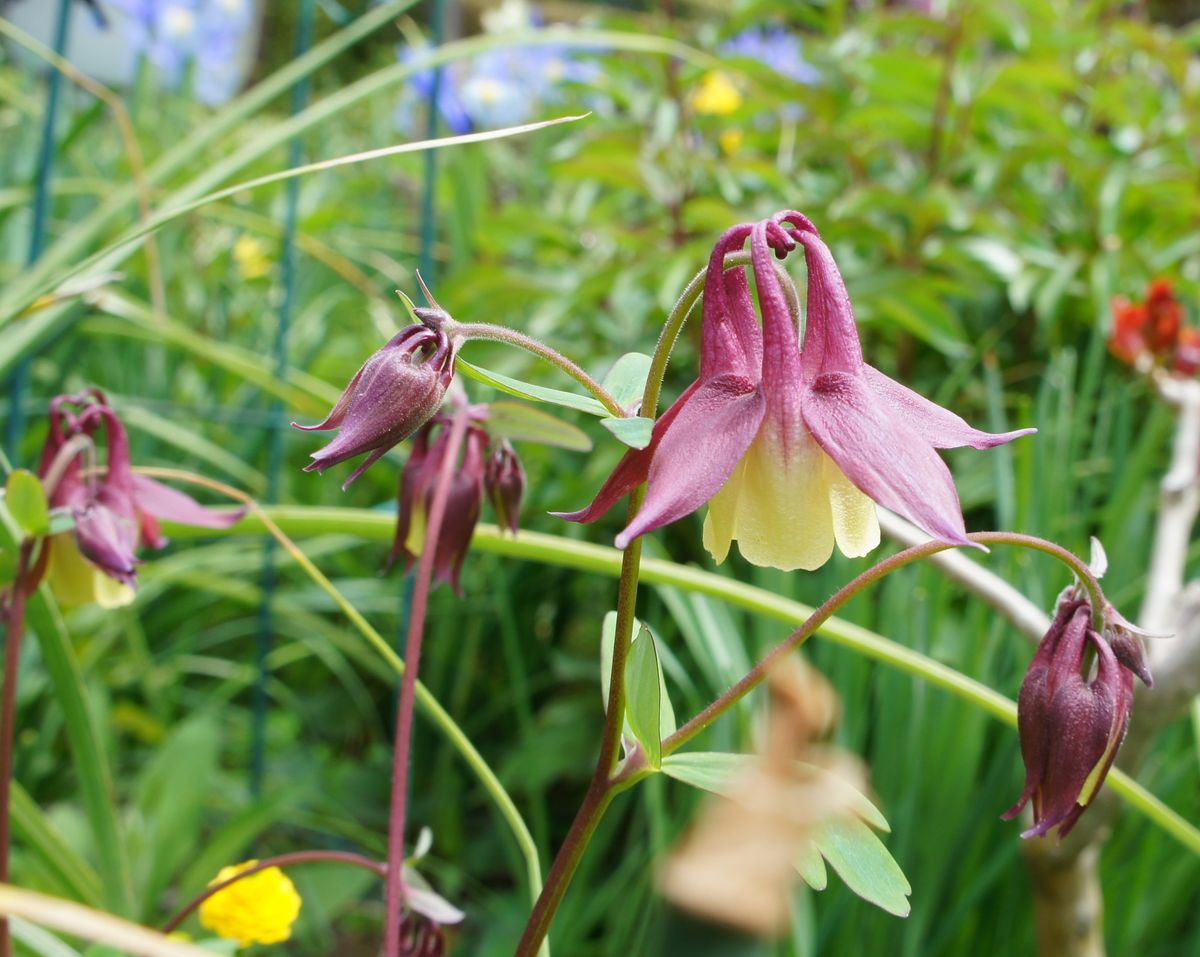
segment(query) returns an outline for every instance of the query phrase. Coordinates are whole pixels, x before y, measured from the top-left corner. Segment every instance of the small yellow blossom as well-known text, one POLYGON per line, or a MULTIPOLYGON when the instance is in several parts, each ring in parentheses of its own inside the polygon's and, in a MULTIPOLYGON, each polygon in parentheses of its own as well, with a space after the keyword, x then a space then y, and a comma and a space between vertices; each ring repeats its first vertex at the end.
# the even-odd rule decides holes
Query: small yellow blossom
POLYGON ((235 243, 233 250, 233 257, 240 275, 243 279, 250 280, 264 277, 270 272, 271 263, 261 243, 254 237, 247 235, 242 235, 235 243))
MULTIPOLYGON (((199 915, 202 925, 224 938, 236 940, 242 948, 256 943, 269 944, 287 940, 301 909, 301 899, 290 879, 277 867, 270 867, 234 883, 210 897, 201 904, 199 915)), ((209 885, 218 884, 257 864, 254 859, 240 864, 223 868, 209 885)))
POLYGON ((731 128, 725 130, 719 135, 718 139, 722 152, 727 155, 733 155, 740 149, 744 138, 741 129, 731 128))
POLYGON ((730 75, 722 71, 710 71, 702 77, 699 83, 693 90, 690 97, 692 107, 697 114, 727 116, 734 112, 741 106, 743 99, 741 94, 730 75))

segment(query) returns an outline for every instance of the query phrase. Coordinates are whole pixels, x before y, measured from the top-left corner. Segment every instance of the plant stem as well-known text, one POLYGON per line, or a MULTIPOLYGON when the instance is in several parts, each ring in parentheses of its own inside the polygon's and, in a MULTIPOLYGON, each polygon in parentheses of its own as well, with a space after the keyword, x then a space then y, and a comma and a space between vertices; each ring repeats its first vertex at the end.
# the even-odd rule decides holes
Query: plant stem
MULTIPOLYGON (((787 638, 772 649, 740 680, 662 742, 662 755, 672 753, 693 738, 761 683, 775 664, 805 641, 844 604, 860 592, 892 572, 916 561, 957 546, 937 541, 931 541, 901 551, 880 562, 857 576, 824 602, 787 638)), ((1036 537, 1019 533, 986 532, 967 535, 971 541, 981 544, 1008 544, 1040 551, 1058 559, 1076 573, 1089 591, 1094 608, 1103 608, 1104 598, 1098 583, 1084 562, 1067 550, 1055 544, 1036 537)))
POLYGON ((483 323, 455 323, 446 328, 451 335, 468 339, 498 341, 523 349, 549 362, 574 379, 598 400, 613 417, 628 417, 630 413, 623 409, 606 389, 570 359, 540 341, 511 328, 483 323))
MULTIPOLYGON (((604 740, 596 773, 583 803, 556 858, 516 952, 516 957, 529 957, 547 929, 590 840, 613 796, 646 770, 643 762, 633 760, 613 778, 609 748, 619 745, 624 709, 624 663, 631 639, 632 609, 627 631, 622 629, 622 603, 619 607, 604 740)), ((810 637, 833 613, 857 594, 899 568, 955 546, 944 542, 932 541, 896 553, 855 577, 817 608, 791 635, 772 649, 752 670, 674 733, 662 741, 662 754, 668 756, 701 732, 762 682, 774 665, 810 637)), ((1071 568, 1090 592, 1094 608, 1103 608, 1104 598, 1095 579, 1085 563, 1061 546, 1032 536, 1005 532, 986 532, 967 536, 978 544, 1007 544, 1034 549, 1053 556, 1071 568)), ((626 551, 622 566, 621 598, 631 606, 636 593, 637 579, 632 577, 632 589, 625 583, 632 553, 640 540, 635 540, 626 551)), ((631 503, 631 519, 645 489, 639 489, 631 503)))
POLYGON ((385 904, 384 957, 400 957, 400 938, 403 913, 403 880, 404 838, 407 807, 408 779, 416 687, 428 599, 440 532, 453 476, 469 420, 469 410, 464 406, 457 411, 451 425, 444 458, 441 463, 428 512, 425 539, 417 570, 411 603, 404 661, 405 666, 397 712, 390 811, 385 904))
MULTIPOLYGON (((824 638, 854 653, 902 672, 973 705, 1008 726, 1016 728, 1016 703, 990 687, 925 655, 867 629, 833 617, 819 630, 824 638)), ((390 544, 394 535, 394 518, 373 509, 289 506, 272 508, 269 517, 258 511, 230 529, 215 531, 165 522, 164 529, 176 540, 258 532, 264 529, 282 535, 281 525, 297 536, 337 533, 390 544)), ((643 559, 641 576, 647 583, 668 586, 723 601, 748 613, 793 625, 804 622, 814 609, 805 604, 718 574, 663 559, 643 559)), ((519 561, 529 561, 617 578, 621 567, 621 553, 612 548, 554 535, 523 531, 516 538, 492 525, 480 523, 472 541, 475 549, 519 561)), ((1200 855, 1200 830, 1115 766, 1106 779, 1106 786, 1191 851, 1200 855)), ((533 845, 511 801, 447 715, 432 700, 418 699, 476 772, 513 828, 524 851, 533 845)), ((165 470, 138 469, 143 473, 207 483, 196 475, 165 470)), ((391 662, 398 662, 398 657, 380 638, 374 647, 391 662)), ((541 888, 534 880, 537 853, 529 851, 531 886, 541 888)), ((618 791, 631 783, 624 770, 613 787, 618 791)), ((335 589, 331 592, 340 606, 346 601, 335 589)))
POLYGON ((385 864, 355 853, 329 850, 324 850, 294 852, 263 859, 223 881, 209 885, 173 916, 163 927, 161 932, 167 936, 179 927, 187 917, 203 904, 205 900, 243 879, 270 868, 309 863, 344 863, 370 870, 382 877, 387 875, 387 868, 385 864))
MULTIPOLYGON (((524 861, 531 902, 536 901, 542 889, 541 865, 537 846, 511 796, 469 738, 427 688, 418 681, 416 685, 416 702, 472 772, 510 830, 524 861)), ((273 537, 313 582, 324 591, 355 628, 393 670, 402 676, 406 665, 380 634, 252 497, 229 485, 185 470, 139 467, 137 473, 164 479, 179 481, 207 488, 245 504, 249 509, 247 521, 261 523, 263 529, 273 537)), ((388 542, 394 535, 395 517, 374 513, 388 522, 388 542)), ((192 526, 172 527, 182 538, 195 531, 192 526)), ((287 507, 275 507, 272 512, 287 512, 287 507)))
MULTIPOLYGON (((8 883, 10 874, 11 816, 11 797, 17 685, 22 634, 24 630, 26 599, 33 585, 28 581, 33 542, 27 541, 21 545, 17 568, 5 610, 5 647, 2 701, 0 705, 0 883, 8 883)), ((9 922, 6 917, 0 917, 0 957, 11 957, 12 951, 9 922)))

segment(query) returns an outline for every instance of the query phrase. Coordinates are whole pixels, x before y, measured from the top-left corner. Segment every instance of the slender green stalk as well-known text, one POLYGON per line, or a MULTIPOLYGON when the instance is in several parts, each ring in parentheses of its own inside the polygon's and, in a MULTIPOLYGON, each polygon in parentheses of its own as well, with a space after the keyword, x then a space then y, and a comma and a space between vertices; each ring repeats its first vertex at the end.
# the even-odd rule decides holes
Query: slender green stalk
MULTIPOLYGON (((830 616, 815 631, 826 640, 915 677, 968 702, 1010 726, 1016 727, 1016 703, 988 686, 921 653, 852 623, 830 616)), ((641 565, 641 579, 647 583, 674 587, 719 599, 745 611, 793 625, 802 624, 814 611, 813 607, 721 575, 661 559, 644 558, 641 565)), ((514 537, 491 524, 478 525, 471 546, 480 551, 515 559, 538 562, 618 578, 621 570, 621 553, 616 549, 552 535, 523 531, 514 537)), ((394 517, 365 509, 289 506, 269 509, 270 518, 291 535, 347 534, 386 543, 394 536, 394 517)), ((1200 831, 1122 771, 1113 767, 1105 782, 1116 794, 1194 853, 1200 855, 1200 831)), ((265 531, 261 521, 251 514, 234 528, 221 532, 163 523, 174 539, 265 531)), ((976 533, 973 540, 988 544, 987 534, 1017 537, 1015 533, 976 533)), ((1085 570, 1084 562, 1071 555, 1085 570)))
MULTIPOLYGON (((427 688, 418 681, 415 686, 415 701, 476 777, 511 831, 524 861, 531 900, 536 900, 542 889, 541 865, 537 847, 517 807, 499 779, 467 736, 427 688)), ((203 486, 246 504, 250 509, 246 521, 260 524, 262 529, 276 538, 280 545, 301 568, 335 603, 351 623, 397 674, 403 676, 406 666, 390 645, 323 573, 312 562, 272 518, 271 514, 238 489, 187 471, 171 469, 139 468, 138 472, 156 477, 203 486)), ((395 517, 388 516, 389 539, 394 536, 395 517)), ((196 530, 191 526, 174 526, 186 536, 186 529, 196 530)))
POLYGON ((460 323, 456 322, 446 328, 451 335, 469 340, 487 340, 501 342, 520 348, 545 360, 561 370, 574 379, 596 398, 613 417, 626 417, 630 414, 621 407, 606 389, 570 359, 540 341, 508 327, 479 323, 460 323))

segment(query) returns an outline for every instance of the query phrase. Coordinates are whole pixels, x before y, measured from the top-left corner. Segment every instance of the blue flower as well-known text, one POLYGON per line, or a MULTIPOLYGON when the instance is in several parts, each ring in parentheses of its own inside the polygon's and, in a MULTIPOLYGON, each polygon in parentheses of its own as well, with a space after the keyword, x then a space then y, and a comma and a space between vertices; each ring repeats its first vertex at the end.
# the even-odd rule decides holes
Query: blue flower
POLYGON ((251 19, 251 0, 110 0, 113 6, 125 14, 132 47, 153 63, 166 83, 175 87, 181 82, 186 64, 193 64, 196 95, 205 103, 216 104, 229 99, 236 91, 240 78, 237 66, 238 47, 251 19))
POLYGON ((803 58, 801 41, 798 37, 780 27, 745 30, 724 43, 720 51, 733 56, 742 57, 759 62, 785 77, 806 85, 818 83, 821 77, 819 70, 803 58))

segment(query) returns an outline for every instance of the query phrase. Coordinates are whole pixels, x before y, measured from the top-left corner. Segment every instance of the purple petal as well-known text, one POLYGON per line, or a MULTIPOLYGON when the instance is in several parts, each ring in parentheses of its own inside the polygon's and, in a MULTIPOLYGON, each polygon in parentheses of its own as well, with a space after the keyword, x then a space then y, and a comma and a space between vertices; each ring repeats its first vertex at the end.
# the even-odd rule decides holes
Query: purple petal
POLYGON ((851 302, 842 277, 829 249, 817 234, 804 230, 793 230, 791 236, 804 245, 808 276, 808 288, 805 337, 803 345, 805 374, 809 379, 826 372, 857 372, 864 363, 851 302))
POLYGON ((662 435, 647 476, 648 489, 645 501, 633 521, 616 539, 617 547, 624 548, 632 539, 687 515, 709 500, 727 480, 753 440, 764 415, 766 403, 755 383, 743 377, 730 374, 717 376, 699 385, 678 407, 678 412, 662 435))
POLYGON ((614 506, 624 496, 647 480, 652 460, 666 431, 694 392, 700 387, 701 383, 697 381, 692 383, 679 398, 655 423, 650 443, 645 449, 627 451, 597 494, 592 503, 583 509, 573 512, 551 512, 553 516, 580 523, 590 523, 596 521, 614 506))
POLYGON ((802 379, 800 347, 797 327, 774 265, 774 254, 768 242, 767 230, 770 223, 765 221, 755 225, 751 241, 752 260, 762 320, 763 354, 762 381, 768 404, 774 415, 778 409, 794 405, 802 379))
POLYGON ((913 429, 935 448, 954 448, 967 446, 982 450, 1006 443, 1022 436, 1037 433, 1035 427, 1002 433, 990 433, 975 429, 959 416, 902 385, 871 366, 863 365, 863 374, 868 386, 885 402, 894 405, 913 429))
POLYGON ((816 440, 853 483, 878 503, 908 518, 936 539, 960 545, 973 545, 967 538, 958 497, 949 470, 928 441, 906 424, 906 420, 878 399, 861 377, 844 373, 830 373, 817 377, 803 402, 803 417, 816 440))
POLYGON ((727 252, 740 248, 751 231, 751 226, 744 224, 728 229, 714 246, 708 265, 702 311, 702 338, 700 378, 705 379, 723 372, 736 372, 749 378, 758 378, 762 355, 761 335, 746 281, 744 269, 739 267, 726 272, 724 268, 724 258, 727 252))
POLYGON ((188 495, 142 475, 135 474, 132 478, 132 493, 135 506, 139 511, 182 524, 205 528, 221 529, 230 527, 240 520, 246 512, 245 508, 228 511, 215 511, 201 505, 188 495))

